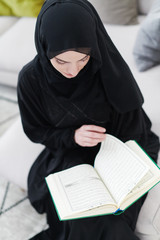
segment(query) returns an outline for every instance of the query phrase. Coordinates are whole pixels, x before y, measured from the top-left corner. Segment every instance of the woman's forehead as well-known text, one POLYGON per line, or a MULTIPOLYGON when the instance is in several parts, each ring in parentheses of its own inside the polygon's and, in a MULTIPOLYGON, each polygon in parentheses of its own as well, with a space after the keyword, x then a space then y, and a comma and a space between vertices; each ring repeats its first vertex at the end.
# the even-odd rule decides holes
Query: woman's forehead
POLYGON ((71 61, 73 60, 78 61, 82 59, 86 56, 88 55, 86 54, 75 51, 66 51, 64 52, 57 55, 56 54, 56 58, 58 58, 64 61, 71 61))

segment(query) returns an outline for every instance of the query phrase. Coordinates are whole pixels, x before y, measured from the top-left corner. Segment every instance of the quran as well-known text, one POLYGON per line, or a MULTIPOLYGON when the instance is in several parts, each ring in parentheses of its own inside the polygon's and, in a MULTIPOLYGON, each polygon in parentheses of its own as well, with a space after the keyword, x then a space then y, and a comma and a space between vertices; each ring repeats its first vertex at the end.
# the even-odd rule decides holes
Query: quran
POLYGON ((130 140, 124 143, 112 135, 107 134, 105 141, 103 141, 94 162, 94 166, 87 164, 81 164, 56 173, 51 174, 45 178, 48 187, 60 220, 65 220, 110 214, 120 214, 141 197, 160 181, 160 169, 138 144, 135 140, 130 140))

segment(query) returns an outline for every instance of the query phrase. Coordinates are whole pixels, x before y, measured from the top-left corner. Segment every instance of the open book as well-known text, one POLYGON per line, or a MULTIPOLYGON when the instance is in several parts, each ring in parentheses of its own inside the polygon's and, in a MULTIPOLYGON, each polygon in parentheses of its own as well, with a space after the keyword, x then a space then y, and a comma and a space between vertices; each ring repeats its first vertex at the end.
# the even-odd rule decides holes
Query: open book
POLYGON ((108 214, 118 214, 126 209, 155 185, 160 181, 160 169, 142 149, 135 141, 131 140, 124 143, 111 135, 107 134, 105 141, 101 143, 101 147, 95 159, 94 167, 88 164, 82 164, 50 175, 46 177, 46 181, 58 214, 60 220, 64 220, 101 215, 108 214))

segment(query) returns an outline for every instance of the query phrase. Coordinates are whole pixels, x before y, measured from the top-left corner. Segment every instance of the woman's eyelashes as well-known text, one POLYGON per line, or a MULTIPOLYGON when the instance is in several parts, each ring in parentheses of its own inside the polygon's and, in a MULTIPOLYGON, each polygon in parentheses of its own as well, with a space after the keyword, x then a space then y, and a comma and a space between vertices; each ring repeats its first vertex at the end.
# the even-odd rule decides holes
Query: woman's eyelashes
MULTIPOLYGON (((56 58, 55 59, 58 64, 63 65, 69 63, 71 62, 64 61, 60 59, 56 58)), ((87 55, 82 59, 81 59, 76 62, 84 62, 88 61, 88 60, 90 56, 88 55, 87 55)))
POLYGON ((55 58, 57 63, 61 65, 65 64, 66 63, 68 62, 65 62, 59 59, 55 58))

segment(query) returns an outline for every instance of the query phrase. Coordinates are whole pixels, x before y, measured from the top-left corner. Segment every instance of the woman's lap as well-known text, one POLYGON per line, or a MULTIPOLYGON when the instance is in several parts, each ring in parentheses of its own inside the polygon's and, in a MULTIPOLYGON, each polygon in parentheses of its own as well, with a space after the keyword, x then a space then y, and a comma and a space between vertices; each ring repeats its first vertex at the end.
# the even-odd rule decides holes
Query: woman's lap
POLYGON ((142 201, 142 198, 135 203, 123 213, 120 215, 107 215, 95 217, 64 221, 60 221, 51 198, 49 194, 46 200, 46 205, 47 221, 50 228, 50 232, 56 240, 79 240, 83 239, 92 240, 122 240, 126 239, 133 240, 137 240, 139 239, 134 233, 135 226, 142 201))

